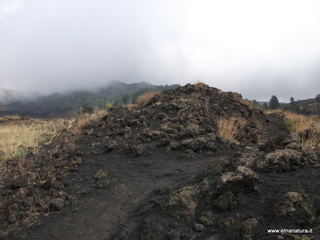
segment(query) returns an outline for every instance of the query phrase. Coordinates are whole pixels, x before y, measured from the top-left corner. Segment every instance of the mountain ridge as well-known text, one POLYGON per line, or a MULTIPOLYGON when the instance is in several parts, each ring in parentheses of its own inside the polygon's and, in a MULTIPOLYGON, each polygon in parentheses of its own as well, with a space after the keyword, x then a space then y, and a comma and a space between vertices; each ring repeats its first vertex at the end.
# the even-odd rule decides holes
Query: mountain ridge
POLYGON ((134 99, 140 95, 148 91, 157 90, 157 89, 162 90, 178 87, 180 85, 159 85, 159 86, 144 82, 133 83, 129 84, 118 81, 112 81, 104 87, 97 88, 94 90, 75 90, 62 93, 54 93, 49 95, 43 96, 28 97, 17 93, 17 92, 9 90, 2 90, 2 103, 0 103, 0 116, 15 114, 28 117, 45 118, 67 118, 76 116, 83 108, 91 109, 96 108, 104 108, 106 103, 111 103, 114 105, 119 106, 123 104, 122 96, 127 100, 133 95, 134 99))

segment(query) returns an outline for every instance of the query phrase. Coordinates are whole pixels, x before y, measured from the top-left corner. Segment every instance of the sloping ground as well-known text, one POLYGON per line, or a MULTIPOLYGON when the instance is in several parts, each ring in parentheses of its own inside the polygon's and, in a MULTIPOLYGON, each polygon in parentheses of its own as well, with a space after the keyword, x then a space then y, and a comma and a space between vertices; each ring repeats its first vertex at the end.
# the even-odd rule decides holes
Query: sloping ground
POLYGON ((145 82, 128 84, 117 81, 113 81, 106 86, 98 89, 89 91, 81 90, 75 90, 63 93, 54 93, 49 95, 33 97, 24 97, 10 90, 0 89, 0 116, 15 115, 26 117, 48 119, 61 118, 65 118, 65 119, 79 116, 79 112, 89 112, 94 108, 103 109, 107 103, 118 106, 122 105, 123 100, 125 104, 129 102, 135 101, 137 97, 146 92, 151 91, 161 91, 178 87, 181 85, 162 85, 158 86, 145 82))
POLYGON ((209 239, 294 239, 298 237, 306 239, 319 239, 319 225, 319 160, 320 152, 318 148, 301 148, 299 136, 292 136, 284 126, 282 116, 276 114, 266 115, 256 109, 250 109, 237 93, 226 93, 202 84, 190 85, 156 95, 144 108, 122 108, 114 109, 104 117, 87 125, 79 132, 65 132, 51 146, 46 146, 38 156, 33 156, 18 165, 15 161, 7 161, 6 166, 10 170, 3 182, 1 210, 1 227, 4 239, 209 239), (218 131, 221 120, 237 127, 233 142, 224 139, 218 131), (313 229, 311 234, 295 234, 267 233, 267 229, 313 229))
POLYGON ((283 104, 279 107, 282 109, 287 110, 295 112, 302 113, 309 115, 320 115, 320 102, 318 102, 316 98, 310 98, 312 99, 298 100, 291 103, 283 104))

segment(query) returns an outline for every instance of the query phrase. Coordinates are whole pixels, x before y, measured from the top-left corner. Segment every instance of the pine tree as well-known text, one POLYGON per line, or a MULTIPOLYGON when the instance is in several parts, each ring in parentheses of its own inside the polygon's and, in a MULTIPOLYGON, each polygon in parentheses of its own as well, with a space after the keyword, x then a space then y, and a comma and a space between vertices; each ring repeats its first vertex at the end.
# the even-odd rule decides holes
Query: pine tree
POLYGON ((269 103, 270 110, 271 109, 277 109, 280 105, 278 98, 274 95, 273 95, 270 100, 269 103))
POLYGON ((295 101, 293 97, 290 98, 290 102, 292 105, 295 101))

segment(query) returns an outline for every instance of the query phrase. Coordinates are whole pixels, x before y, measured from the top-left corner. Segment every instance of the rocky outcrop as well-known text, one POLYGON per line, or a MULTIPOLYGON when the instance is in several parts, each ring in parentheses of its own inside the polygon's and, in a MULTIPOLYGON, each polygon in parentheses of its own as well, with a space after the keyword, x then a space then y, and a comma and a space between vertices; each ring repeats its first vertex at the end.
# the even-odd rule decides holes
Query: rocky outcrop
POLYGON ((273 210, 274 215, 277 220, 282 220, 286 218, 288 214, 295 211, 296 209, 297 204, 302 200, 302 196, 299 193, 295 192, 287 192, 282 198, 275 206, 273 210))
POLYGON ((286 149, 282 150, 278 150, 274 152, 272 152, 266 155, 265 158, 257 162, 256 168, 260 170, 260 171, 275 172, 283 172, 287 171, 294 170, 303 166, 304 166, 304 161, 302 158, 302 153, 292 149, 286 149))
POLYGON ((187 186, 177 190, 170 194, 164 206, 165 211, 170 215, 179 219, 186 220, 191 220, 195 215, 195 210, 198 204, 199 199, 198 195, 199 193, 197 189, 195 187, 191 186, 187 186))
POLYGON ((236 171, 224 173, 220 178, 217 184, 216 191, 218 193, 224 193, 229 191, 236 192, 250 191, 254 190, 255 183, 259 180, 259 175, 250 169, 243 166, 238 166, 236 170, 236 171))
POLYGON ((237 141, 244 143, 254 142, 257 143, 263 134, 265 135, 260 127, 260 123, 266 119, 263 113, 256 109, 249 108, 246 104, 241 101, 241 95, 229 92, 225 93, 217 89, 208 87, 207 85, 199 86, 189 84, 184 87, 167 91, 154 97, 144 108, 136 108, 132 109, 122 108, 114 109, 107 115, 103 118, 109 139, 107 146, 107 151, 111 151, 116 148, 109 141, 118 143, 119 147, 118 151, 124 151, 135 156, 143 156, 155 152, 142 149, 146 146, 151 146, 157 149, 162 148, 166 151, 177 150, 191 150, 196 153, 206 153, 211 154, 224 144, 228 145, 219 135, 217 124, 219 118, 237 116, 243 118, 247 123, 242 127, 238 129, 238 133, 236 137, 237 141))

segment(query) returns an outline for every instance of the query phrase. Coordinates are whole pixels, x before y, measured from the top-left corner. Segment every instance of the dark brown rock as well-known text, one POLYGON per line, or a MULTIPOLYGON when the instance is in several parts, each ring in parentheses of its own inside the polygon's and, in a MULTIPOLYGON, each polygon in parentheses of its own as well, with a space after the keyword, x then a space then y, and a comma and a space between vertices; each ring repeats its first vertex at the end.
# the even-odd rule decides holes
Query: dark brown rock
POLYGON ((273 172, 284 172, 297 169, 298 168, 300 168, 304 166, 304 162, 302 158, 302 153, 292 149, 285 149, 283 150, 277 150, 274 152, 269 153, 264 159, 258 161, 256 165, 256 168, 262 171, 273 172))
POLYGON ((222 193, 230 191, 234 192, 251 191, 255 188, 254 187, 255 183, 259 180, 259 175, 250 169, 242 166, 238 166, 235 172, 227 172, 222 175, 219 180, 217 184, 216 190, 218 193, 222 193))
POLYGON ((63 209, 65 205, 65 200, 64 200, 60 198, 56 198, 52 199, 49 203, 49 207, 50 209, 58 211, 63 209))
POLYGON ((286 218, 289 213, 294 211, 296 210, 295 206, 302 200, 302 196, 298 193, 294 192, 287 192, 282 198, 282 200, 277 203, 274 208, 273 211, 276 220, 282 220, 286 218))
POLYGON ((164 206, 165 211, 172 216, 183 220, 190 220, 194 217, 196 212, 195 211, 198 204, 199 199, 198 195, 198 191, 195 187, 191 186, 187 186, 175 191, 171 194, 169 196, 164 206))
POLYGON ((241 197, 238 195, 233 194, 231 191, 229 191, 219 196, 214 202, 214 206, 220 210, 224 211, 234 209, 239 207, 242 201, 241 202, 241 197))

